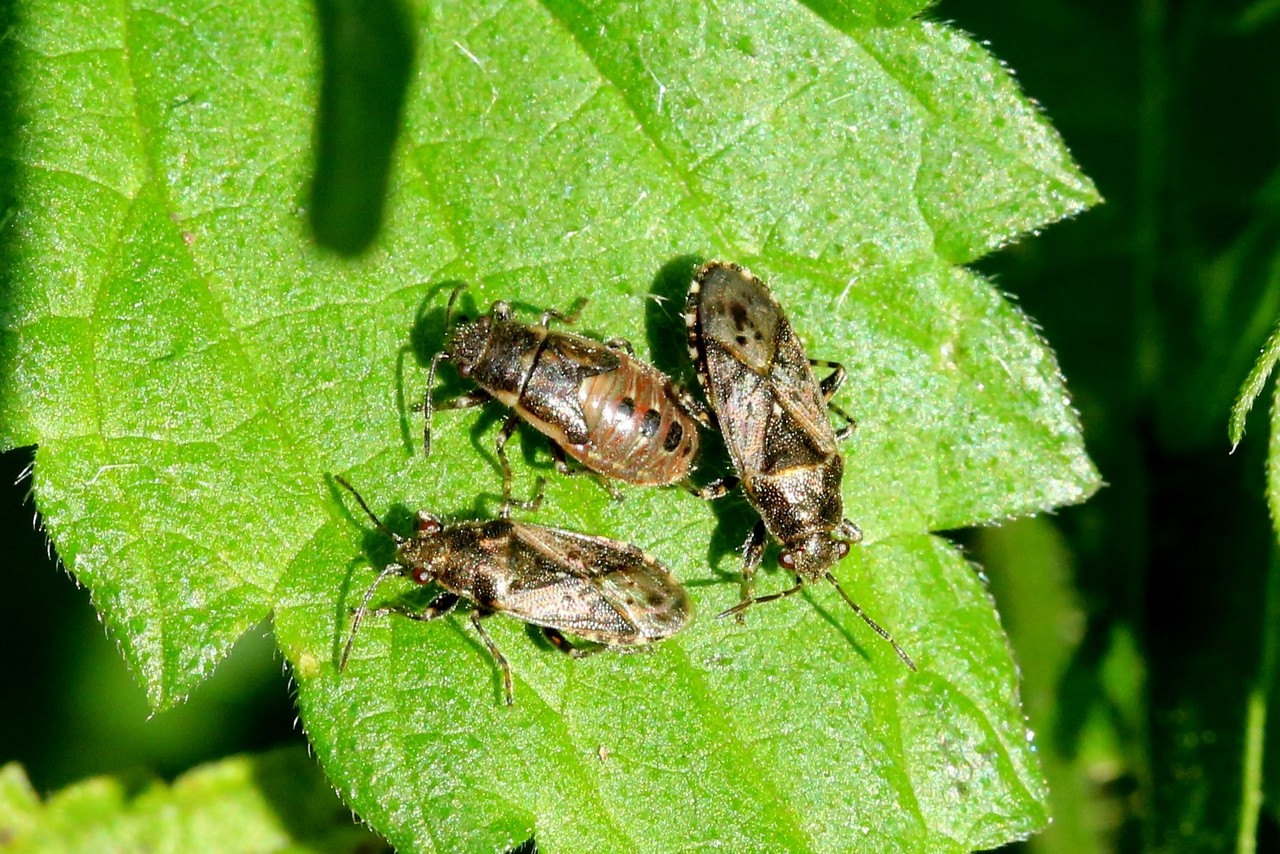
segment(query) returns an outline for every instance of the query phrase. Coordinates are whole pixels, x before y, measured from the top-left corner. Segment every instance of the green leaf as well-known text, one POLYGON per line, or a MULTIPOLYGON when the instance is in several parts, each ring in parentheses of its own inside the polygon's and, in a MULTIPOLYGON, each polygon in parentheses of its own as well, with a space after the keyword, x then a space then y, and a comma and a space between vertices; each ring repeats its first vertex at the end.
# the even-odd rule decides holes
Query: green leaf
POLYGON ((1038 734, 1038 753, 1049 787, 1053 823, 1031 843, 1031 851, 1085 853, 1115 850, 1114 828, 1097 822, 1096 780, 1110 769, 1125 767, 1139 746, 1130 734, 1141 731, 1142 711, 1126 707, 1129 696, 1124 689, 1111 691, 1112 683, 1128 686, 1142 677, 1140 660, 1123 640, 1115 644, 1109 658, 1094 667, 1082 663, 1086 617, 1072 583, 1077 574, 1073 556, 1054 519, 1027 518, 1008 525, 981 529, 973 538, 974 553, 988 572, 991 590, 1001 607, 1001 619, 1022 668, 1022 695, 1029 722, 1038 734), (1098 693, 1106 694, 1106 706, 1119 720, 1090 712, 1098 693))
POLYGON ((7 852, 151 851, 256 852, 262 851, 333 852, 377 849, 377 840, 367 831, 354 826, 346 809, 335 799, 313 761, 296 747, 256 756, 235 757, 191 770, 168 785, 153 780, 134 787, 119 779, 102 777, 81 781, 41 800, 16 762, 0 767, 0 838, 7 852))
MULTIPOLYGON (((0 245, 5 276, 0 353, 7 354, 0 418, 6 443, 37 443, 36 502, 65 562, 86 586, 157 709, 193 690, 243 631, 269 612, 298 684, 304 723, 331 778, 355 809, 401 849, 468 850, 518 844, 534 834, 545 850, 670 849, 703 842, 801 850, 989 848, 1045 825, 1045 790, 1017 697, 1017 672, 980 576, 934 532, 1081 502, 1098 486, 1053 356, 1020 311, 961 264, 1098 200, 1051 129, 995 60, 963 36, 934 23, 860 29, 878 10, 857 7, 838 29, 803 6, 768 2, 722 10, 673 4, 415 6, 418 53, 382 236, 361 260, 343 261, 312 246, 306 209, 315 100, 314 22, 303 9, 250 4, 136 6, 90 19, 23 3, 10 48, 19 127, 8 149, 17 200, 0 245), (431 460, 418 452, 419 424, 404 405, 424 388, 423 360, 440 347, 443 295, 462 280, 479 308, 498 298, 561 309, 590 296, 579 327, 591 334, 629 337, 658 364, 687 378, 678 308, 695 258, 742 261, 770 283, 815 357, 843 361, 851 377, 839 400, 861 425, 847 447, 846 506, 867 540, 836 572, 852 594, 916 658, 914 675, 826 588, 753 612, 744 626, 711 618, 737 598, 738 547, 755 517, 737 498, 709 507, 679 490, 633 490, 617 504, 588 479, 554 479, 538 522, 634 541, 663 559, 690 585, 701 619, 651 654, 571 660, 534 642, 514 620, 489 621, 516 677, 517 706, 503 708, 496 669, 465 620, 370 619, 341 678, 335 666, 354 605, 388 547, 324 476, 343 472, 392 523, 419 506, 457 517, 493 512, 495 413, 441 413, 431 460)), ((522 484, 549 466, 544 441, 524 431, 522 484)), ((788 582, 765 571, 762 591, 788 582)))
MULTIPOLYGON (((1280 326, 1277 326, 1268 338, 1249 374, 1239 390, 1237 398, 1232 408, 1229 423, 1229 435, 1233 451, 1238 447, 1244 436, 1247 417, 1257 397, 1261 392, 1280 357, 1280 326)), ((1277 505, 1273 500, 1273 517, 1277 505)))

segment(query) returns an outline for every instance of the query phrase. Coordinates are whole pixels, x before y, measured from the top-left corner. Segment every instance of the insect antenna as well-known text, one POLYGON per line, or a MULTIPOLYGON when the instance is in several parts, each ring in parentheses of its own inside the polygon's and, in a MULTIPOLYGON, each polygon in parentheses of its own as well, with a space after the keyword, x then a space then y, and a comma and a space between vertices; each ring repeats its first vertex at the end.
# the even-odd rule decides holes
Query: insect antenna
POLYGON ((355 611, 350 634, 343 650, 339 665, 339 673, 344 670, 349 656, 351 652, 356 635, 376 591, 386 579, 403 574, 405 567, 395 563, 387 565, 366 591, 360 605, 355 611))
POLYGON ((831 572, 826 572, 825 577, 837 590, 845 601, 864 622, 874 631, 892 646, 901 659, 911 671, 918 672, 916 666, 910 657, 897 643, 889 633, 860 608, 843 589, 831 572))
MULTIPOLYGON (((440 361, 448 360, 449 356, 447 351, 442 350, 433 357, 428 372, 426 388, 421 409, 424 414, 424 455, 429 457, 431 450, 431 429, 433 410, 432 391, 434 387, 437 368, 440 361)), ((449 305, 452 306, 452 297, 449 305)))
MULTIPOLYGON (((431 448, 431 429, 433 405, 432 400, 432 395, 438 363, 449 358, 447 351, 443 350, 434 356, 431 362, 428 374, 426 388, 421 409, 424 413, 424 456, 429 456, 431 448)), ((453 323, 453 313, 455 304, 461 293, 467 289, 467 284, 458 284, 451 292, 446 307, 444 328, 447 335, 453 323)))
MULTIPOLYGON (((403 566, 393 563, 384 568, 367 590, 360 605, 356 610, 350 634, 339 662, 339 671, 344 670, 353 645, 356 634, 378 587, 389 577, 403 574, 405 570, 403 566)), ((334 479, 354 496, 359 505, 378 529, 398 544, 403 543, 405 539, 389 529, 373 512, 358 491, 343 477, 334 474, 334 479)))
POLYGON ((399 545, 405 539, 391 530, 376 516, 356 489, 343 477, 335 474, 333 479, 352 494, 359 505, 379 530, 399 545))
POLYGON ((454 305, 457 299, 463 291, 467 289, 467 285, 464 283, 458 285, 453 289, 447 302, 445 318, 445 326, 446 332, 451 325, 454 305))

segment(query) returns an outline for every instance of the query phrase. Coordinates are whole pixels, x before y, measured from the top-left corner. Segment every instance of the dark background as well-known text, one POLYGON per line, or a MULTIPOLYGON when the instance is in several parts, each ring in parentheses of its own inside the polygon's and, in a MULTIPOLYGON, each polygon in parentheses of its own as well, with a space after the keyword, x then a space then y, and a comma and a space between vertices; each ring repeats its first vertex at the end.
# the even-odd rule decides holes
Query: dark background
MULTIPOLYGON (((1242 448, 1232 455, 1226 427, 1230 404, 1280 310, 1280 3, 946 0, 928 14, 969 31, 1012 67, 1026 93, 1039 101, 1107 202, 976 265, 1022 304, 1056 350, 1084 423, 1087 445, 1108 484, 1090 503, 1046 519, 957 536, 987 569, 1025 677, 1031 724, 1054 786, 1055 824, 1031 845, 1046 850, 1232 850, 1243 818, 1246 703, 1252 691, 1265 709, 1272 700, 1276 617, 1275 540, 1264 499, 1270 393, 1263 394, 1242 448)), ((0 457, 0 522, 10 558, 7 594, 0 598, 1 684, 0 762, 16 758, 45 793, 93 773, 172 776, 201 761, 302 739, 268 625, 250 633, 185 706, 153 717, 81 588, 45 556, 45 537, 34 527, 28 480, 12 486, 33 456, 27 448, 0 457)), ((1274 800, 1260 810, 1259 850, 1280 850, 1274 800)))

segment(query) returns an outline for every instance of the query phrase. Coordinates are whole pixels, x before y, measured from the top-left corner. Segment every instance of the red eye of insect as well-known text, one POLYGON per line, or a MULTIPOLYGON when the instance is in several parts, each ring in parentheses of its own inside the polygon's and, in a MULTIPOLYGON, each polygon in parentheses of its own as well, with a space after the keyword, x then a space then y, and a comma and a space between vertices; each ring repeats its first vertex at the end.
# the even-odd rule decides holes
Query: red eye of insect
POLYGON ((426 513, 420 512, 416 520, 416 531, 421 534, 434 534, 442 530, 442 525, 438 520, 426 513))
POLYGON ((413 581, 419 584, 428 584, 431 580, 431 574, 424 565, 419 567, 413 567, 411 575, 413 581))
POLYGON ((841 558, 845 557, 849 553, 850 549, 849 543, 841 540, 838 544, 838 548, 839 554, 841 558))
POLYGON ((784 569, 791 570, 795 570, 795 557, 790 551, 781 553, 779 557, 779 563, 784 569))

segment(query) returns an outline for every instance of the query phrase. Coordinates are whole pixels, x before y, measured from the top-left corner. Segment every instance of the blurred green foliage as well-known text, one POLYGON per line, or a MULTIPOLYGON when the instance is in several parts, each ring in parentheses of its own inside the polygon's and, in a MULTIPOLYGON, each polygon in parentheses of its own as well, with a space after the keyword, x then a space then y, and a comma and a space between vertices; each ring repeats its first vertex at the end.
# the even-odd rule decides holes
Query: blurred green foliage
POLYGON ((52 854, 56 852, 173 852, 200 851, 206 854, 248 854, 267 851, 288 851, 294 854, 375 854, 389 849, 369 831, 354 824, 340 801, 333 797, 326 778, 304 749, 295 745, 252 756, 236 756, 197 767, 178 776, 171 785, 141 776, 131 780, 114 777, 90 777, 43 798, 32 786, 21 766, 15 763, 0 765, 0 849, 15 854, 52 854))
POLYGON ((53 790, 89 775, 110 773, 175 775, 193 765, 239 751, 264 749, 281 743, 306 741, 297 728, 289 690, 267 624, 248 633, 205 685, 187 703, 153 717, 147 701, 97 617, 87 595, 56 562, 47 559, 45 538, 34 523, 35 511, 28 497, 30 479, 17 480, 31 460, 31 451, 23 449, 0 454, 0 482, 5 485, 1 536, 12 561, 7 576, 12 594, 0 597, 0 622, 10 654, 0 657, 0 676, 8 701, 0 705, 0 760, 22 762, 38 792, 53 790))
POLYGON ((1265 501, 1266 412, 1249 419, 1254 431, 1233 456, 1225 433, 1231 404, 1280 310, 1280 100, 1280 7, 1273 3, 1053 2, 1032 4, 947 2, 933 10, 985 39, 1043 105, 1108 203, 977 265, 1020 299, 1056 348, 1082 415, 1089 450, 1109 485, 1089 503, 1056 517, 965 536, 985 564, 1024 672, 1028 704, 1050 778, 1056 823, 1028 845, 1040 851, 1173 850, 1275 850, 1276 801, 1266 803, 1256 833, 1250 807, 1265 788, 1256 770, 1274 685, 1265 660, 1274 654, 1274 586, 1267 583, 1276 543, 1265 501))

